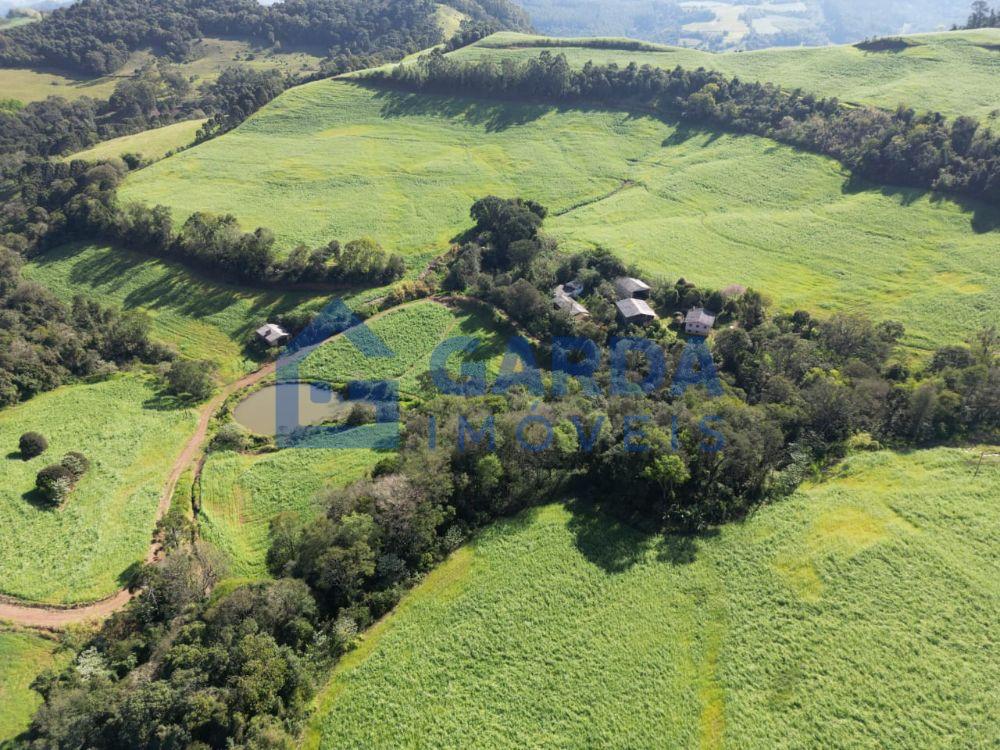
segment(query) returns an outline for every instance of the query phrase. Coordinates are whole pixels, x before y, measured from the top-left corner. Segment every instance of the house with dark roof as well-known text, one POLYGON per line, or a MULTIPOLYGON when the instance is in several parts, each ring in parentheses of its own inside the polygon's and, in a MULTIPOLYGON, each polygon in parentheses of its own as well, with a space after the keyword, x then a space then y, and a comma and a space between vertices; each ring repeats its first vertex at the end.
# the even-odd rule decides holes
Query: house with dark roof
POLYGON ((267 323, 256 330, 256 336, 269 346, 276 346, 284 343, 288 341, 290 337, 289 333, 279 325, 271 323, 267 323))
POLYGON ((565 285, 558 285, 553 291, 553 295, 552 299, 554 308, 566 312, 571 316, 575 318, 580 317, 589 317, 589 311, 566 291, 565 285))
POLYGON ((627 323, 642 325, 647 324, 659 318, 655 312, 644 300, 629 298, 620 300, 616 304, 618 314, 621 320, 627 323))
POLYGON ((707 312, 701 307, 689 309, 684 321, 685 332, 691 335, 706 336, 710 333, 714 325, 716 316, 707 312))
POLYGON ((621 277, 614 280, 613 285, 619 299, 627 299, 632 298, 645 300, 649 299, 651 287, 639 279, 628 277, 621 277))

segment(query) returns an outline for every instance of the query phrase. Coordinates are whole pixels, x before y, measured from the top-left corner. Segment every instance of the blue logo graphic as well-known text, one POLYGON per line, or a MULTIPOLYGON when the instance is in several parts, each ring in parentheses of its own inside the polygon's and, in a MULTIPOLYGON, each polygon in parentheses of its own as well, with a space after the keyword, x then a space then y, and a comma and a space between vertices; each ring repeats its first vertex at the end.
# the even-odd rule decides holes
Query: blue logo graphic
MULTIPOLYGON (((277 362, 276 435, 278 447, 355 448, 390 450, 400 447, 400 417, 398 384, 392 380, 346 380, 343 394, 334 391, 329 383, 313 383, 308 398, 315 404, 328 404, 342 399, 344 415, 351 404, 365 404, 375 413, 373 424, 302 425, 299 417, 302 395, 300 366, 310 353, 335 336, 340 336, 368 360, 394 359, 397 354, 340 300, 334 300, 285 348, 277 362)), ((472 355, 482 342, 473 336, 457 336, 440 343, 430 356, 429 380, 440 394, 465 397, 508 394, 513 388, 543 400, 546 395, 542 370, 536 364, 534 349, 527 339, 517 336, 510 338, 497 378, 488 384, 485 362, 462 359, 456 378, 446 366, 453 356, 472 355)), ((646 338, 622 338, 611 341, 609 396, 642 396, 652 394, 667 382, 666 355, 660 344, 646 338)), ((594 398, 602 394, 595 378, 603 360, 600 347, 588 338, 555 338, 552 349, 551 398, 565 397, 570 391, 569 381, 574 379, 582 396, 594 398)), ((703 385, 710 397, 720 396, 724 391, 704 337, 688 338, 669 387, 670 396, 681 397, 689 387, 703 385)), ((538 401, 516 428, 516 438, 523 449, 535 453, 548 449, 553 441, 553 425, 536 410, 538 401)), ((495 448, 494 415, 473 417, 461 415, 458 420, 457 443, 460 451, 475 447, 495 448)), ((630 452, 647 452, 643 429, 650 421, 649 415, 625 415, 623 445, 630 452)), ((589 428, 579 416, 569 417, 577 432, 581 452, 591 451, 606 420, 602 415, 589 428)), ((704 438, 700 450, 716 453, 724 447, 723 435, 709 426, 721 418, 705 416, 698 425, 704 438)), ((437 419, 430 415, 429 448, 437 448, 437 419)), ((677 421, 674 417, 671 438, 673 449, 677 449, 677 421)))

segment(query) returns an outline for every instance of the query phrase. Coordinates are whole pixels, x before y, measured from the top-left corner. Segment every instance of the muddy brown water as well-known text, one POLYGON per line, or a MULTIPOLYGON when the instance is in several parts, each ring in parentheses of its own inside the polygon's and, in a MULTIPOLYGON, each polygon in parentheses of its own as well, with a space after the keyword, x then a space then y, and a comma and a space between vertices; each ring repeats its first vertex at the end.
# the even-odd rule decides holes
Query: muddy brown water
POLYGON ((314 425, 346 416, 348 409, 339 393, 308 383, 281 383, 263 388, 247 396, 233 410, 234 420, 255 434, 271 436, 277 434, 279 423, 284 431, 300 426, 314 425), (295 410, 296 400, 298 416, 296 421, 295 410))

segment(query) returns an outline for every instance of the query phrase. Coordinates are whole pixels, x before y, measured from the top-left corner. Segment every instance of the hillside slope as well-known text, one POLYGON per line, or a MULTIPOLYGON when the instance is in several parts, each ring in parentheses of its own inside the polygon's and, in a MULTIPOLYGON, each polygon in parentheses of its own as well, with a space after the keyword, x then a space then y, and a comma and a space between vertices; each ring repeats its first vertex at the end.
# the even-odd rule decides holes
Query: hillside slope
POLYGON ((692 49, 645 44, 623 39, 554 39, 507 32, 499 33, 452 53, 456 58, 473 60, 534 57, 545 49, 564 54, 572 65, 581 66, 590 60, 597 64, 615 62, 622 66, 632 62, 667 68, 705 68, 745 79, 773 82, 790 89, 798 87, 811 93, 844 101, 893 108, 902 103, 919 111, 939 111, 947 116, 968 115, 983 119, 1000 117, 1000 29, 975 30, 905 36, 910 46, 898 52, 867 52, 852 45, 812 48, 778 48, 750 52, 713 54, 692 49))
POLYGON ((736 282, 765 289, 782 308, 865 310, 876 317, 896 317, 908 327, 910 345, 926 347, 959 340, 993 319, 1000 308, 1000 283, 993 272, 996 214, 982 207, 964 207, 913 191, 851 183, 838 163, 756 137, 723 135, 675 128, 653 118, 625 113, 491 102, 466 98, 402 94, 324 80, 288 91, 234 131, 137 172, 122 187, 121 198, 170 205, 179 221, 198 209, 234 214, 246 228, 270 226, 286 249, 300 242, 312 245, 370 235, 388 249, 406 253, 415 268, 448 247, 450 239, 469 226, 468 209, 474 200, 490 193, 536 199, 551 210, 545 229, 572 247, 601 244, 657 275, 720 287, 736 282))
POLYGON ((852 456, 832 480, 805 489, 708 539, 650 538, 577 507, 549 506, 493 527, 433 573, 341 663, 322 698, 308 748, 429 746, 662 748, 667 747, 877 747, 986 746, 996 743, 996 685, 1000 665, 989 649, 1000 595, 998 545, 1000 465, 993 463, 974 476, 976 452, 944 449, 901 455, 886 453, 852 456))

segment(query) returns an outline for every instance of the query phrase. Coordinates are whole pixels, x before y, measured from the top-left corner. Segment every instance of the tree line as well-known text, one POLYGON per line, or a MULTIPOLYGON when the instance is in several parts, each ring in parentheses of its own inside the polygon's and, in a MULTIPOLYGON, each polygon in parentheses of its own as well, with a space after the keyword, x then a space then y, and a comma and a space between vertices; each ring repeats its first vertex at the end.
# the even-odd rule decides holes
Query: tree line
MULTIPOLYGON (((437 4, 428 0, 289 0, 267 6, 250 0, 85 0, 49 13, 42 21, 0 33, 0 65, 17 67, 46 66, 90 76, 111 74, 123 66, 132 52, 149 48, 178 63, 191 57, 193 44, 205 36, 243 39, 256 45, 313 51, 333 57, 345 54, 366 56, 369 64, 392 61, 441 41, 436 12, 437 4)), ((527 18, 519 8, 506 0, 451 0, 446 3, 481 21, 495 22, 505 28, 528 30, 527 18)))
POLYGON ((129 169, 120 159, 93 165, 75 160, 69 164, 36 159, 25 162, 15 180, 10 181, 11 194, 0 206, 0 242, 26 258, 66 242, 87 239, 120 243, 133 249, 224 276, 227 280, 261 284, 288 282, 310 282, 335 284, 390 283, 405 273, 405 260, 398 254, 389 254, 370 238, 362 238, 342 244, 335 239, 318 248, 297 247, 285 256, 278 252, 273 233, 264 227, 244 233, 233 215, 218 216, 198 211, 177 228, 169 208, 135 203, 120 205, 115 190, 129 169))
POLYGON ((995 8, 991 8, 985 0, 977 0, 972 5, 971 11, 966 23, 963 27, 955 27, 953 28, 975 29, 979 28, 1000 27, 1000 7, 995 8))
POLYGON ((974 118, 962 116, 950 121, 937 113, 918 113, 901 105, 892 113, 871 107, 845 107, 835 98, 819 98, 799 90, 786 91, 773 84, 744 81, 707 70, 665 69, 631 63, 624 67, 588 63, 581 69, 572 69, 564 55, 543 51, 538 57, 524 61, 490 60, 468 63, 447 58, 437 49, 414 64, 369 74, 372 81, 412 90, 449 94, 462 93, 520 100, 572 103, 599 103, 605 106, 643 109, 669 119, 702 123, 735 131, 757 134, 835 158, 858 175, 877 182, 952 193, 1000 205, 1000 137, 974 118))
POLYGON ((22 278, 20 256, 0 245, 0 407, 6 407, 67 383, 94 376, 106 375, 134 362, 155 363, 171 359, 174 355, 170 350, 150 340, 150 322, 142 315, 134 312, 122 313, 77 296, 67 304, 39 284, 22 278))

